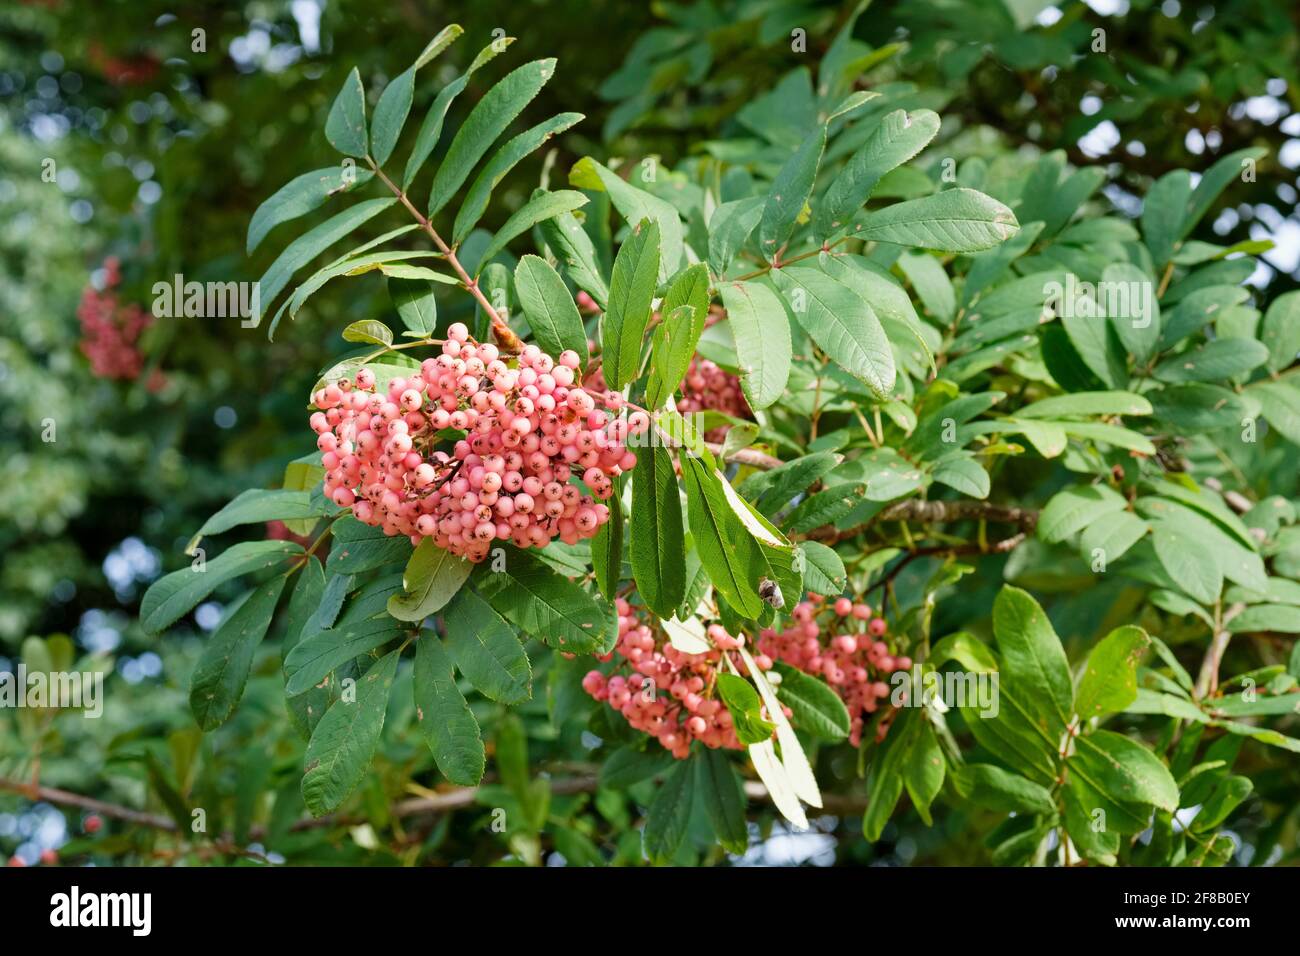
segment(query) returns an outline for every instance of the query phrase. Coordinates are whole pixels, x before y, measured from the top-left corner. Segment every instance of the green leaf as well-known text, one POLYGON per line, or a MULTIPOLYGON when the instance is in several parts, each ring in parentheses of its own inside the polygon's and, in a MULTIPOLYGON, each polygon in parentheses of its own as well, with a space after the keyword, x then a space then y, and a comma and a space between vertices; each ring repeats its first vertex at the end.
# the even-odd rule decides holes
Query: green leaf
POLYGON ((632 473, 633 493, 630 523, 629 553, 636 586, 645 604, 661 618, 673 617, 685 594, 685 552, 679 487, 670 454, 661 444, 638 448, 637 463, 632 473))
POLYGON ((766 199, 761 196, 753 196, 720 204, 708 222, 709 238, 709 264, 717 275, 722 276, 733 259, 745 245, 762 217, 766 199))
POLYGON ((454 42, 464 30, 458 25, 452 24, 441 31, 427 46, 413 65, 393 79, 384 90, 377 104, 371 124, 371 153, 376 165, 383 166, 390 157, 408 117, 412 105, 416 72, 454 42))
POLYGON ((1077 738, 1077 751, 1068 761, 1069 765, 1080 764, 1098 781, 1107 795, 1118 802, 1147 804, 1172 812, 1178 808, 1179 794, 1177 785, 1165 765, 1144 746, 1122 735, 1101 729, 1077 738))
POLYGON ((678 212, 670 203, 630 184, 606 167, 587 156, 578 162, 570 171, 570 183, 579 188, 608 192, 612 203, 629 226, 636 227, 646 219, 652 220, 658 228, 660 250, 657 283, 662 283, 677 272, 684 254, 683 228, 678 212))
POLYGON ((1101 304, 1110 324, 1119 340, 1139 365, 1145 365, 1157 351, 1162 325, 1159 306, 1155 299, 1155 281, 1148 274, 1130 262, 1108 264, 1102 276, 1103 288, 1113 291, 1101 304), (1131 294, 1130 290, 1143 290, 1137 295, 1131 294))
POLYGON ((375 164, 382 167, 390 157, 409 114, 413 101, 416 67, 412 66, 392 79, 385 88, 376 106, 371 125, 371 153, 375 164))
POLYGON ((954 781, 962 798, 980 807, 1001 812, 1050 815, 1057 811, 1051 795, 1048 790, 1022 777, 990 764, 966 764, 954 772, 954 781))
POLYGON ((1084 721, 1104 713, 1124 711, 1135 699, 1137 692, 1137 669, 1151 644, 1149 636, 1139 627, 1129 625, 1115 629, 1093 648, 1086 661, 1075 695, 1075 711, 1084 721))
POLYGON ((815 541, 799 542, 798 547, 804 556, 804 580, 808 590, 826 596, 839 595, 847 585, 847 573, 841 557, 830 547, 815 541))
POLYGON ((716 680, 716 687, 733 719, 734 730, 741 743, 747 745, 761 743, 770 739, 776 726, 762 717, 761 712, 762 703, 758 693, 752 685, 742 677, 728 673, 718 673, 716 680))
POLYGON ((563 213, 538 224, 544 239, 575 284, 581 289, 587 292, 603 310, 608 304, 609 291, 598 263, 592 240, 572 213, 563 213))
POLYGON ((514 37, 503 37, 492 42, 478 53, 467 70, 441 90, 426 115, 418 132, 416 142, 408 159, 403 176, 403 188, 406 192, 422 166, 437 145, 445 118, 453 101, 466 87, 472 74, 500 53, 505 51, 514 41, 514 37))
POLYGON ((1284 438, 1294 444, 1300 445, 1300 388, 1286 380, 1273 382, 1266 382, 1252 386, 1247 390, 1246 394, 1256 399, 1268 424, 1284 438))
POLYGON ((325 127, 326 138, 340 153, 360 159, 367 158, 368 148, 365 108, 365 94, 358 68, 354 67, 345 80, 339 93, 332 104, 325 127))
POLYGON ((1070 342, 1085 366, 1101 382, 1108 387, 1114 389, 1126 384, 1128 376, 1121 343, 1113 326, 1092 316, 1081 315, 1079 310, 1071 310, 1062 315, 1061 321, 1070 342))
POLYGON ((758 282, 728 282, 721 285, 720 292, 733 331, 743 392, 751 408, 762 409, 772 405, 783 393, 789 376, 792 356, 789 324, 784 304, 778 295, 766 285, 758 282))
POLYGON ((504 547, 505 559, 501 570, 493 570, 494 561, 479 566, 475 575, 475 587, 496 611, 526 634, 552 647, 572 653, 605 653, 612 648, 611 609, 574 582, 561 575, 526 551, 504 547))
POLYGON ((927 826, 933 825, 929 807, 941 791, 946 772, 946 765, 933 726, 926 720, 921 725, 904 770, 904 783, 915 809, 927 826))
POLYGON ((1270 371, 1279 372, 1294 363, 1300 350, 1300 291, 1292 291, 1279 296, 1272 301, 1263 319, 1261 340, 1268 350, 1269 356, 1267 364, 1270 371))
POLYGON ((1157 520, 1152 522, 1154 547, 1160 562, 1176 584, 1190 596, 1203 603, 1212 604, 1219 598, 1223 584, 1223 568, 1215 552, 1205 550, 1195 537, 1189 535, 1181 523, 1170 520, 1157 520))
POLYGON ((642 340, 650 317, 660 264, 660 236, 658 224, 650 220, 643 220, 638 224, 620 249, 613 266, 609 306, 601 322, 601 339, 604 362, 602 370, 610 389, 619 390, 636 378, 640 367, 642 340))
POLYGON ((867 783, 867 809, 863 816, 863 834, 870 843, 879 840, 903 790, 906 766, 912 755, 913 748, 920 729, 921 718, 917 708, 905 708, 895 721, 884 741, 877 750, 871 763, 867 783))
POLYGON ((287 575, 279 574, 259 587, 227 614, 207 643, 191 678, 190 693, 190 707, 201 729, 208 731, 215 729, 230 717, 243 694, 254 654, 269 628, 274 611, 287 579, 287 575))
POLYGON ((804 491, 831 472, 843 459, 831 451, 822 451, 787 462, 771 470, 754 474, 741 485, 740 490, 748 498, 754 500, 760 512, 769 514, 788 503, 794 495, 804 491))
POLYGON ((212 560, 196 561, 189 566, 167 575, 152 584, 141 601, 140 620, 146 633, 157 634, 167 628, 225 582, 239 576, 276 566, 287 558, 304 553, 301 545, 288 541, 259 541, 236 544, 212 560))
POLYGON ((393 341, 392 331, 384 323, 371 319, 355 321, 348 325, 342 333, 342 337, 345 341, 366 343, 390 346, 393 341))
POLYGON ((686 456, 681 456, 682 472, 688 495, 688 517, 696 551, 716 589, 737 612, 748 619, 756 619, 765 605, 758 593, 758 585, 768 573, 768 564, 759 544, 739 519, 727 501, 716 469, 709 469, 699 460, 686 456))
POLYGON ((661 407, 684 379, 706 324, 709 304, 709 273, 702 264, 695 264, 684 270, 669 289, 661 305, 660 312, 663 319, 654 332, 652 343, 652 359, 646 387, 646 408, 653 411, 661 407))
POLYGON ((589 200, 581 193, 570 189, 551 192, 539 190, 526 204, 513 213, 495 234, 480 255, 479 264, 480 271, 515 238, 529 230, 539 223, 565 213, 570 213, 586 204, 589 200))
MULTIPOLYGON (((352 232, 362 224, 393 205, 397 199, 373 199, 360 202, 336 214, 324 222, 319 224, 290 243, 258 280, 258 298, 256 315, 251 317, 258 326, 272 303, 288 284, 293 274, 330 246, 352 232)), ((268 329, 268 338, 272 338, 277 324, 272 324, 268 329)))
POLYGON ((1120 846, 1121 835, 1118 831, 1104 828, 1105 817, 1094 816, 1094 811, 1106 809, 1095 805, 1098 801, 1093 797, 1094 788, 1079 775, 1075 774, 1068 779, 1061 792, 1061 796, 1064 806, 1064 819, 1066 830, 1076 849, 1086 858, 1106 866, 1115 866, 1120 846))
POLYGON ((1061 642, 1042 607, 1026 591, 1005 585, 995 599, 993 613, 993 631, 998 645, 1000 681, 1006 691, 1022 701, 1029 711, 1027 716, 1050 737, 1057 739, 1064 731, 1073 712, 1073 695, 1067 659, 1061 642))
POLYGON ((387 284, 389 296, 407 330, 426 336, 432 335, 437 326, 437 306, 433 284, 426 280, 414 279, 389 278, 387 284))
POLYGON ((598 588, 607 600, 613 601, 621 578, 623 562, 623 530, 624 520, 621 497, 624 478, 614 479, 614 491, 609 504, 609 519, 601 525, 591 542, 592 569, 598 588))
MULTIPOLYGON (((373 172, 349 166, 339 165, 316 170, 296 177, 257 207, 249 223, 246 246, 246 253, 251 255, 262 240, 275 226, 302 216, 320 207, 333 195, 352 190, 373 178, 373 172)), ((322 230, 337 223, 344 214, 340 214, 317 227, 322 230)), ((302 265, 335 239, 331 239, 303 259, 302 265)), ((274 298, 267 289, 261 289, 266 305, 274 298)), ((378 208, 360 202, 352 211, 365 207, 377 212, 378 208)), ((382 200, 383 204, 390 205, 392 201, 382 200)), ((337 226, 329 231, 337 232, 337 226)))
POLYGON ((827 126, 823 124, 807 137, 799 148, 781 168, 767 195, 760 224, 760 247, 764 257, 774 261, 789 241, 810 197, 826 144, 827 126))
POLYGON ((944 252, 971 253, 992 248, 1014 236, 1020 228, 1015 215, 1004 205, 978 191, 962 188, 953 188, 922 198, 898 203, 867 215, 861 225, 850 229, 850 236, 867 241, 886 242, 944 252))
POLYGON ((403 577, 404 593, 391 595, 387 604, 388 613, 399 620, 417 622, 443 608, 460 590, 473 569, 472 563, 436 546, 432 538, 425 537, 410 555, 403 577))
POLYGON ((824 240, 848 223, 870 197, 882 176, 918 154, 937 134, 940 124, 939 115, 930 110, 923 109, 908 113, 903 110, 896 110, 886 115, 863 145, 848 161, 833 181, 818 209, 816 234, 824 240))
POLYGON ((987 498, 990 491, 990 475, 972 456, 957 456, 937 463, 932 473, 933 480, 950 487, 972 498, 981 499, 987 498))
POLYGON ((383 565, 410 558, 412 550, 409 538, 385 534, 382 528, 365 525, 348 514, 334 523, 332 529, 335 541, 330 551, 326 567, 331 574, 355 574, 374 569, 383 565))
POLYGON ((524 255, 515 270, 514 283, 516 292, 537 344, 549 355, 558 357, 565 350, 576 351, 580 360, 580 368, 585 368, 588 360, 587 338, 581 317, 572 297, 559 274, 545 260, 533 255, 524 255))
POLYGON ((350 622, 307 635, 293 647, 284 659, 285 686, 286 694, 291 697, 308 692, 319 684, 330 674, 347 663, 380 647, 399 636, 402 632, 398 623, 385 616, 350 622))
MULTIPOLYGON (((544 59, 528 63, 516 69, 492 87, 475 106, 458 130, 434 178, 428 206, 428 214, 431 218, 439 212, 460 188, 474 167, 494 142, 554 74, 555 59, 544 59)), ((480 261, 490 258, 484 255, 480 261)))
POLYGON ((445 647, 458 668, 478 691, 488 698, 508 704, 515 704, 531 698, 531 667, 526 653, 514 631, 487 603, 470 589, 462 589, 443 613, 446 634, 445 647))
POLYGON ((1144 240, 1157 270, 1163 269, 1173 254, 1176 243, 1182 236, 1182 225, 1186 217, 1192 193, 1190 173, 1186 170, 1174 170, 1157 180, 1148 191, 1144 199, 1141 223, 1144 240))
POLYGON ((487 209, 492 191, 521 160, 559 133, 571 127, 585 117, 579 113, 562 113, 531 128, 506 142, 481 170, 466 194, 454 222, 452 244, 458 246, 463 243, 487 209))
POLYGON ((909 252, 900 257, 898 264, 927 310, 936 319, 946 324, 951 322, 956 312, 956 296, 950 279, 938 259, 930 254, 909 252))
POLYGON ((722 751, 706 748, 691 760, 695 768, 694 792, 704 805, 720 845, 733 854, 743 854, 748 846, 748 833, 744 811, 746 800, 742 784, 731 763, 722 751))
POLYGON ((307 561, 299 574, 299 578, 293 590, 285 617, 285 632, 282 646, 285 655, 312 631, 307 630, 313 616, 324 602, 325 576, 322 564, 313 558, 307 561))
POLYGON ((1232 618, 1228 623, 1228 630, 1234 633, 1269 632, 1286 633, 1300 633, 1300 607, 1277 604, 1259 604, 1247 608, 1232 618))
POLYGON ((1105 391, 1101 392, 1076 392, 1040 400, 1015 411, 1017 419, 1055 419, 1098 416, 1127 415, 1152 415, 1152 406, 1147 399, 1134 393, 1125 391, 1105 391))
POLYGON ((327 506, 319 500, 314 501, 308 491, 251 488, 244 491, 205 521, 187 546, 186 553, 191 555, 200 538, 221 533, 237 526, 262 523, 274 520, 289 520, 319 517, 326 513, 327 506))
POLYGON ((669 752, 657 747, 647 751, 642 751, 630 746, 617 749, 601 763, 599 770, 600 783, 602 787, 615 790, 625 790, 678 764, 669 752))
POLYGON ((1040 514, 1036 528, 1038 537, 1047 542, 1060 542, 1083 530, 1102 517, 1126 509, 1127 502, 1119 493, 1104 485, 1071 486, 1054 496, 1040 514))
POLYGON ((1252 339, 1226 338, 1211 341, 1200 347, 1170 358, 1159 364, 1152 374, 1163 382, 1221 382, 1242 376, 1269 361, 1269 350, 1261 343, 1252 339))
POLYGON ((856 292, 816 269, 798 266, 773 270, 772 277, 785 296, 797 321, 820 348, 834 361, 869 388, 877 398, 886 398, 894 388, 896 372, 892 348, 871 305, 856 292))
POLYGON ((695 772, 689 761, 679 760, 665 777, 649 807, 642 835, 643 850, 653 863, 665 864, 671 861, 684 841, 689 825, 695 798, 695 772))
POLYGON ((778 693, 781 703, 790 708, 793 714, 792 719, 796 726, 818 737, 830 740, 841 740, 848 737, 851 727, 850 715, 839 695, 822 681, 784 663, 778 662, 774 667, 781 676, 778 693))
POLYGON ((357 681, 355 702, 343 697, 334 703, 316 726, 306 750, 306 765, 301 787, 303 798, 312 814, 318 817, 337 810, 365 777, 381 735, 400 650, 394 650, 377 662, 357 681))
POLYGON ((1082 530, 1079 541, 1080 553, 1090 562, 1098 552, 1104 561, 1111 562, 1119 559, 1150 530, 1150 525, 1130 512, 1121 510, 1105 514, 1091 521, 1082 530))
POLYGON ((433 755, 440 772, 451 782, 464 786, 476 786, 482 777, 485 767, 485 750, 478 724, 454 679, 452 661, 434 633, 426 632, 417 640, 413 679, 413 688, 418 726, 433 755))

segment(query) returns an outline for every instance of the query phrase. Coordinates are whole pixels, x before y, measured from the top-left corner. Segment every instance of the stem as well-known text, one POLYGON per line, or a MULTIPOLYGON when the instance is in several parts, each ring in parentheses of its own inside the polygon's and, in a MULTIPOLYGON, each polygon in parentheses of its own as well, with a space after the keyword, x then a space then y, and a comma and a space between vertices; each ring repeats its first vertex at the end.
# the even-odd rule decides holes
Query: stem
POLYGON ((410 201, 403 190, 394 183, 371 158, 367 156, 367 161, 378 177, 393 193, 421 226, 444 255, 464 286, 479 303, 489 317, 493 333, 501 349, 516 354, 522 349, 522 343, 516 334, 509 327, 484 294, 475 279, 471 278, 459 261, 453 249, 446 244, 433 227, 431 222, 410 201))

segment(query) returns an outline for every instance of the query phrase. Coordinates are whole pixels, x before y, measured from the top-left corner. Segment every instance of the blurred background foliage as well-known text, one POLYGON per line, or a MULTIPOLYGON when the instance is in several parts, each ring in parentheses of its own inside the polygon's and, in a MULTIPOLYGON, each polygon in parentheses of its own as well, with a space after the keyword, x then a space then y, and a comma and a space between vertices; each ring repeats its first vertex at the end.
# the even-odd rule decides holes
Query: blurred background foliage
MULTIPOLYGON (((84 809, 0 794, 0 854, 35 863, 44 848, 110 862, 258 858, 264 847, 295 862, 593 861, 640 862, 635 795, 556 792, 540 814, 548 836, 493 833, 490 809, 514 798, 490 784, 469 807, 403 824, 393 801, 422 795, 411 776, 430 763, 405 714, 391 714, 360 818, 297 829, 302 742, 283 716, 277 661, 258 667, 239 715, 220 733, 202 738, 183 703, 196 649, 232 595, 219 590, 195 617, 197 630, 177 629, 162 645, 139 632, 135 606, 148 581, 184 563, 183 546, 203 519, 244 488, 277 484, 286 462, 311 450, 302 396, 342 347, 336 334, 346 322, 392 312, 381 282, 354 282, 333 290, 273 340, 235 320, 157 319, 138 340, 144 371, 129 380, 96 377, 84 352, 78 306, 90 288, 148 309, 157 280, 254 281, 274 258, 274 241, 245 257, 245 232, 254 207, 302 169, 334 161, 320 129, 346 71, 358 63, 367 89, 380 89, 448 21, 464 25, 467 40, 417 84, 416 115, 474 50, 503 34, 517 38, 510 62, 555 55, 560 71, 519 122, 577 109, 588 119, 556 140, 555 179, 579 156, 659 158, 667 168, 745 142, 745 107, 796 69, 820 62, 855 5, 795 0, 633 4, 604 0, 477 0, 473 3, 277 0, 162 2, 158 0, 25 0, 0 7, 0 449, 6 492, 0 499, 0 671, 53 652, 109 672, 103 720, 50 712, 0 711, 0 777, 32 780, 154 814, 146 827, 115 821, 90 834, 84 809), (189 806, 208 807, 207 831, 256 848, 241 857, 217 841, 179 851, 168 826, 190 827, 189 806), (109 291, 108 257, 121 261, 121 283, 109 291)), ((895 105, 940 110, 957 160, 1063 149, 1071 162, 1106 168, 1105 200, 1132 216, 1151 181, 1174 168, 1202 169, 1240 147, 1266 147, 1255 181, 1234 183, 1196 236, 1225 245, 1252 238, 1276 243, 1249 281, 1274 298, 1300 279, 1297 169, 1300 165, 1300 12, 1267 0, 1098 0, 1052 4, 1034 0, 881 0, 859 18, 852 50, 863 90, 890 86, 911 96, 895 105)), ((908 816, 873 847, 831 815, 800 838, 764 832, 745 862, 982 863, 988 850, 960 839, 970 811, 948 809, 930 829, 908 816)), ((1032 576, 1062 636, 1094 635, 1126 619, 1134 603, 1119 582, 1078 594, 1065 569, 1032 576)), ((1252 836, 1239 862, 1263 862, 1286 834, 1294 845, 1295 816, 1264 813, 1265 801, 1300 787, 1293 761, 1255 768, 1256 791, 1237 827, 1252 836)), ((544 692, 522 708, 524 755, 537 767, 582 773, 580 727, 555 730, 544 692)), ((961 599, 941 605, 937 634, 988 610, 996 580, 982 593, 969 577, 961 599)), ((528 198, 539 170, 521 163, 483 224, 492 229, 528 198)), ((447 125, 454 128, 493 79, 483 74, 455 104, 447 125)), ((856 767, 824 768, 848 784, 856 767)))

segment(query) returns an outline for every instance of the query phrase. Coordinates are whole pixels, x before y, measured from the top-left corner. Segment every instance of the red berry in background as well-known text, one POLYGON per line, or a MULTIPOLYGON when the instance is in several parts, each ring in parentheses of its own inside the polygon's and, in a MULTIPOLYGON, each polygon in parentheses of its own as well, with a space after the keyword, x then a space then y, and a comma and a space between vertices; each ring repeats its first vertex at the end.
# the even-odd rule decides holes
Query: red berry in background
POLYGON ((99 832, 103 825, 102 819, 97 815, 92 814, 86 818, 83 824, 83 828, 86 833, 93 834, 99 832))
MULTIPOLYGON (((139 378, 144 368, 144 357, 137 344, 139 337, 152 322, 154 317, 135 304, 121 304, 114 289, 120 284, 120 266, 117 257, 108 257, 104 263, 105 280, 103 291, 90 286, 84 289, 77 310, 82 329, 81 350, 90 361, 93 374, 106 379, 131 380, 139 378)), ((165 383, 163 376, 155 369, 146 384, 151 391, 158 391, 165 383)))
POLYGON ((12 867, 25 867, 26 863, 21 858, 16 855, 10 857, 7 862, 7 866, 12 867))
POLYGON ((45 865, 56 865, 59 859, 58 853, 53 849, 44 849, 40 856, 40 862, 45 865))

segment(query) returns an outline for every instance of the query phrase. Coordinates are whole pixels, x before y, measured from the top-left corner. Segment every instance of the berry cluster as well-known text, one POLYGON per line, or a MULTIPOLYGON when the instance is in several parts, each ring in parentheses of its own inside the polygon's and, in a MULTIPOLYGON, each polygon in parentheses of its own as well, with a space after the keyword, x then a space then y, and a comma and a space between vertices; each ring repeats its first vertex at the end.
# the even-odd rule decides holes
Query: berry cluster
MULTIPOLYGON (((743 394, 739 378, 723 369, 714 363, 697 355, 692 359, 680 388, 680 398, 677 403, 678 410, 684 414, 695 413, 711 410, 736 418, 752 419, 752 412, 743 394)), ((704 437, 709 441, 720 442, 725 438, 726 426, 708 431, 704 437)))
MULTIPOLYGON (((677 759, 687 758, 693 739, 711 748, 744 749, 734 730, 731 714, 714 691, 716 676, 722 668, 722 656, 741 648, 745 637, 732 637, 719 624, 710 625, 706 632, 714 648, 703 654, 684 654, 648 624, 644 610, 619 597, 616 602, 620 638, 614 650, 605 660, 617 655, 622 659, 612 676, 595 669, 586 674, 581 685, 588 694, 618 710, 631 726, 656 738, 677 759)), ((763 671, 772 667, 772 660, 760 654, 754 661, 763 671)), ((743 673, 743 664, 732 660, 743 673)))
MULTIPOLYGON (((893 656, 883 639, 888 627, 883 617, 874 617, 870 606, 842 597, 830 601, 812 594, 793 609, 787 628, 779 632, 769 627, 761 632, 758 647, 767 655, 808 673, 824 678, 846 703, 851 719, 850 743, 859 745, 866 721, 889 697, 891 687, 881 678, 893 672, 909 670, 913 662, 906 656, 893 656)), ((886 713, 877 725, 876 736, 879 741, 887 734, 890 715, 886 713)))
MULTIPOLYGON (((137 304, 121 304, 114 290, 120 283, 120 265, 117 257, 108 257, 103 266, 105 278, 103 291, 88 286, 84 289, 76 312, 82 329, 81 350, 90 361, 93 373, 99 378, 136 380, 143 370, 144 358, 137 345, 139 337, 153 318, 137 304)), ((160 377, 157 382, 151 380, 150 388, 161 385, 160 377)))
POLYGON ((313 400, 320 410, 310 417, 326 471, 325 491, 340 507, 350 507, 357 519, 391 534, 433 539, 437 546, 474 561, 484 560, 494 540, 510 540, 520 547, 543 547, 556 537, 569 544, 595 535, 610 511, 569 480, 578 476, 596 499, 611 498, 614 477, 634 467, 637 457, 625 447, 627 436, 645 431, 651 422, 643 411, 616 418, 596 406, 598 398, 609 410, 620 406, 614 397, 593 395, 573 385, 580 358, 568 350, 556 361, 532 344, 524 348, 514 369, 506 364, 494 345, 473 343, 464 324, 453 324, 437 358, 429 358, 409 377, 392 379, 384 393, 376 391, 375 375, 369 368, 318 391, 313 400), (454 439, 451 453, 435 447, 454 439))

